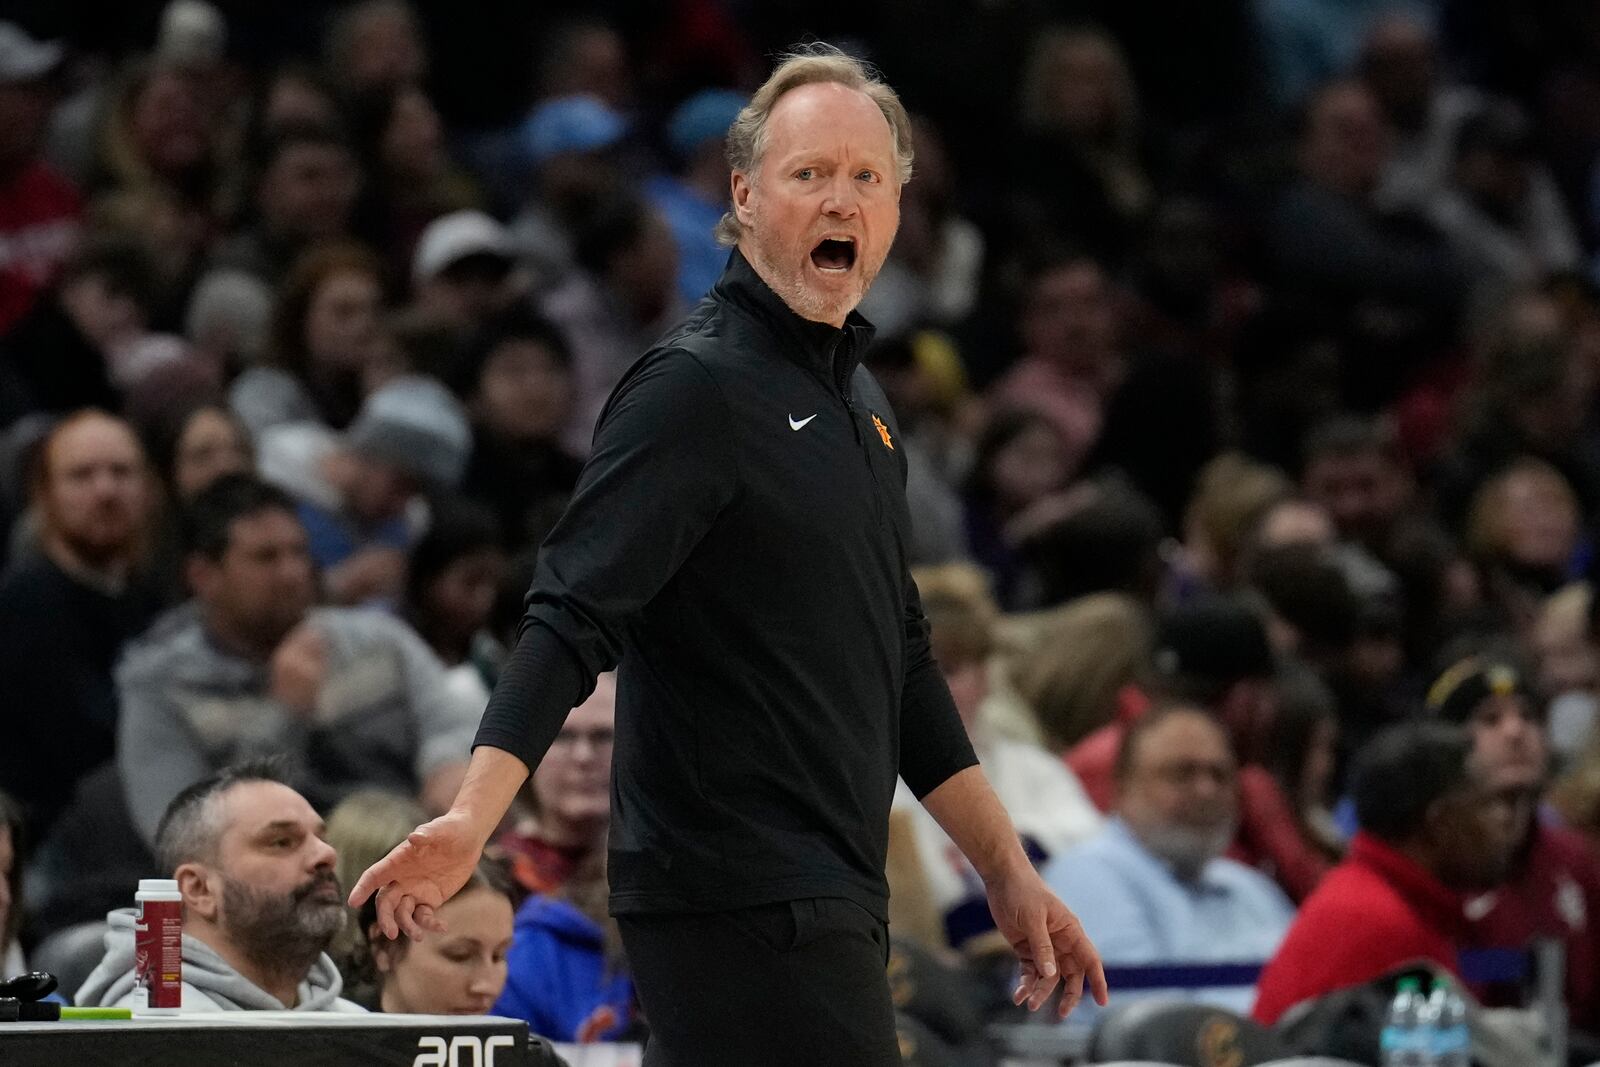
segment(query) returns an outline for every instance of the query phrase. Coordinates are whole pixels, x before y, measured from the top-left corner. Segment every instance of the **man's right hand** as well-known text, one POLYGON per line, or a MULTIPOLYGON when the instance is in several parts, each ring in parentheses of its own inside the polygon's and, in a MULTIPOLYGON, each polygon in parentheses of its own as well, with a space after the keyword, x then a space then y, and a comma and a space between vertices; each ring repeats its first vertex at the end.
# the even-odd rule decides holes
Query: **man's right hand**
POLYGON ((465 885, 479 861, 486 841, 476 826, 464 812, 452 811, 417 828, 401 843, 362 875, 350 892, 349 905, 357 909, 376 892, 379 927, 387 938, 397 939, 402 932, 412 940, 421 941, 425 931, 444 932, 444 926, 437 916, 437 909, 465 885))

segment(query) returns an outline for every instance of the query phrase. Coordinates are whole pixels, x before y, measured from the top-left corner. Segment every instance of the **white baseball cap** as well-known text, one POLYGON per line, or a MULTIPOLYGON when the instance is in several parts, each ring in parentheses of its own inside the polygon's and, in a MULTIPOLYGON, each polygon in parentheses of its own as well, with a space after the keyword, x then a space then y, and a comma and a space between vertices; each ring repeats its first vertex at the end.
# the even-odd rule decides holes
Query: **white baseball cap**
POLYGON ((413 257, 412 271, 413 279, 418 282, 429 280, 450 266, 470 256, 488 254, 508 261, 514 258, 510 234, 503 225, 482 211, 460 210, 440 217, 429 223, 419 238, 413 257))

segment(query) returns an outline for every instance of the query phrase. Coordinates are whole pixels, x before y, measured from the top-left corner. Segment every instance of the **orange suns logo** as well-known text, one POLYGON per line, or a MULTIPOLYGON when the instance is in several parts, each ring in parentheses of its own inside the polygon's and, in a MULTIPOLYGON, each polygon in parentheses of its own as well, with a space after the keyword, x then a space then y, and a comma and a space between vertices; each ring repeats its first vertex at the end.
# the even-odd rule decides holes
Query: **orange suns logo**
POLYGON ((876 413, 873 413, 871 417, 874 426, 878 432, 883 443, 890 450, 894 450, 894 444, 889 431, 886 425, 876 413))

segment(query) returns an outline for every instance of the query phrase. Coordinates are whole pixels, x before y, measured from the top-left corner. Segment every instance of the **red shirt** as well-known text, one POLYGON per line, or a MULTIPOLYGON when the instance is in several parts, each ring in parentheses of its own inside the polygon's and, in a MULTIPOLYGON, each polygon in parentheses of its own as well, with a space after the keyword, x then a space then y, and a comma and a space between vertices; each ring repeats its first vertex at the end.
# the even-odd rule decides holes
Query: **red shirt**
POLYGON ((496 839, 494 845, 509 861, 513 878, 521 888, 530 894, 543 895, 556 892, 570 879, 577 866, 587 853, 586 849, 554 845, 536 835, 510 830, 496 839))
POLYGON ((23 168, 10 182, 0 182, 0 335, 9 331, 29 311, 39 291, 48 285, 76 246, 80 228, 81 200, 74 186, 41 161, 37 161, 23 168))
POLYGON ((1271 1026, 1291 1007, 1303 1001, 1372 980, 1402 964, 1424 959, 1458 972, 1458 948, 1466 934, 1461 897, 1409 857, 1375 837, 1358 832, 1344 861, 1334 868, 1305 902, 1279 949, 1262 974, 1252 1015, 1260 1022, 1271 1026))
MULTIPOLYGON (((1509 883, 1500 889, 1469 901, 1466 909, 1470 924, 1467 944, 1476 947, 1521 948, 1538 938, 1552 938, 1563 942, 1566 955, 1566 998, 1572 1025, 1592 1033, 1600 1028, 1600 956, 1596 944, 1596 922, 1600 922, 1600 864, 1586 839, 1565 828, 1538 825, 1528 852, 1509 883)), ((1519 994, 1492 988, 1484 991, 1484 1001, 1492 1005, 1521 1003, 1519 994)))

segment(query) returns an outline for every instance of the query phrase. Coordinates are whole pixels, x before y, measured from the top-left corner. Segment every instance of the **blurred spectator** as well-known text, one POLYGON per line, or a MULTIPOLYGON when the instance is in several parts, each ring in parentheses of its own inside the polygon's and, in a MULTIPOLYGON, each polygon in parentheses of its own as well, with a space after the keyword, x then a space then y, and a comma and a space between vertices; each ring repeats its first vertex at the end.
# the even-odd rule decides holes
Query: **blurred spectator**
POLYGON ((183 571, 182 514, 205 489, 222 477, 254 471, 254 448, 247 432, 236 416, 219 402, 178 405, 159 413, 145 428, 143 435, 152 463, 164 491, 166 505, 154 540, 150 570, 152 581, 166 603, 178 603, 188 598, 183 571))
POLYGON ((877 327, 881 337, 893 337, 922 326, 952 328, 973 311, 985 262, 985 238, 975 223, 958 213, 953 165, 936 127, 927 118, 913 118, 913 135, 916 148, 916 179, 902 190, 900 224, 891 254, 860 308, 877 327))
POLYGON ((627 369, 684 311, 676 286, 677 259, 671 231, 655 210, 631 195, 603 202, 584 217, 574 236, 574 259, 578 269, 564 284, 542 297, 540 309, 562 332, 571 351, 576 398, 575 416, 568 425, 563 443, 574 454, 587 456, 594 427, 609 395, 627 369))
POLYGON ((547 755, 532 774, 522 796, 524 812, 511 829, 497 838, 494 847, 509 857, 516 882, 530 894, 550 894, 559 889, 586 860, 603 851, 610 815, 610 776, 615 714, 616 684, 614 673, 600 674, 593 692, 571 712, 547 755))
POLYGON ((287 121, 265 135, 266 141, 257 151, 246 225, 220 244, 212 258, 211 267, 244 270, 275 286, 282 284, 292 265, 312 243, 349 236, 361 178, 356 159, 343 133, 336 126, 287 121))
POLYGON ((555 894, 529 896, 518 909, 504 992, 494 1006, 493 1014, 527 1020, 531 1030, 553 1040, 579 1044, 619 1040, 634 1030, 635 998, 615 921, 606 915, 605 853, 602 849, 589 855, 555 894))
POLYGON ((414 11, 405 0, 363 0, 341 10, 326 38, 326 67, 329 75, 348 97, 369 92, 395 92, 406 86, 418 84, 427 76, 428 55, 414 11))
POLYGON ((622 181, 615 155, 630 126, 624 117, 593 96, 580 95, 551 98, 537 106, 518 131, 518 156, 532 172, 532 182, 516 182, 517 213, 509 225, 521 262, 529 272, 536 290, 544 291, 558 286, 571 274, 576 264, 574 229, 604 198, 618 196, 622 181))
POLYGON ((1148 674, 1153 636, 1149 614, 1140 604, 1123 594, 1091 594, 1025 620, 1014 619, 1005 625, 1014 629, 1025 624, 1034 634, 1024 648, 1012 654, 1012 670, 1017 690, 1036 716, 1047 748, 1061 752, 1122 715, 1125 699, 1143 703, 1143 696, 1129 689, 1148 674))
POLYGON ((38 522, 39 554, 17 560, 0 586, 0 704, 10 712, 7 743, 0 747, 0 786, 26 806, 31 830, 40 835, 70 798, 76 781, 112 756, 120 712, 111 672, 126 642, 144 630, 158 606, 141 573, 152 531, 154 498, 144 455, 135 434, 121 419, 87 410, 60 422, 40 447, 30 487, 30 500, 38 522))
MULTIPOLYGON (((124 393, 135 393, 157 375, 187 358, 187 346, 181 338, 153 330, 161 296, 154 262, 142 244, 131 239, 107 237, 88 240, 63 269, 57 288, 59 302, 78 337, 93 351, 113 387, 124 393)), ((33 345, 41 341, 23 328, 21 343, 33 345)))
POLYGON ((337 604, 394 603, 403 589, 406 556, 427 523, 418 510, 419 494, 453 491, 461 481, 473 443, 465 413, 452 395, 433 379, 405 375, 372 392, 348 430, 340 436, 313 422, 272 427, 260 440, 261 477, 289 491, 296 498, 314 564, 323 570, 324 587, 337 604))
POLYGON ((417 243, 426 225, 443 214, 478 207, 478 193, 470 178, 454 166, 446 151, 442 122, 428 95, 416 85, 409 85, 365 95, 355 102, 354 133, 366 176, 363 192, 365 203, 358 208, 366 231, 383 254, 392 276, 402 277, 411 264, 417 243))
POLYGON ((1466 532, 1466 549, 1478 572, 1487 600, 1497 616, 1520 634, 1527 632, 1535 620, 1541 599, 1570 580, 1580 565, 1579 551, 1582 537, 1582 514, 1571 486, 1555 468, 1539 459, 1523 458, 1484 484, 1475 495, 1466 532))
POLYGON ((373 1011, 435 1015, 468 1015, 507 1014, 495 1006, 506 986, 509 954, 513 951, 513 906, 509 881, 499 865, 489 860, 482 861, 466 884, 436 912, 447 931, 416 942, 405 938, 394 942, 384 937, 376 922, 376 900, 370 898, 363 910, 377 986, 373 1011))
POLYGON ((24 973, 26 965, 17 936, 23 916, 24 906, 21 894, 23 866, 22 848, 23 816, 21 808, 5 792, 0 792, 0 981, 24 973))
POLYGON ((1194 196, 1172 194, 1154 207, 1134 249, 1131 277, 1138 299, 1130 311, 1129 339, 1142 349, 1171 352, 1224 366, 1235 358, 1244 328, 1258 313, 1262 290, 1230 261, 1227 235, 1220 214, 1207 200, 1194 196))
POLYGON ((1154 603, 1162 583, 1164 566, 1161 554, 1165 535, 1161 516, 1153 501, 1115 476, 1103 476, 1077 485, 1058 498, 1060 510, 1052 516, 1049 501, 1044 501, 1016 520, 1015 526, 1024 531, 1023 553, 1030 571, 1029 606, 1050 606, 1102 591, 1126 593, 1145 603, 1154 603), (1027 529, 1027 523, 1037 516, 1045 521, 1038 529, 1027 529))
POLYGON ((1550 697, 1546 716, 1551 753, 1559 766, 1581 753, 1597 735, 1595 729, 1600 703, 1600 654, 1589 636, 1589 621, 1594 603, 1592 588, 1586 581, 1569 584, 1545 600, 1528 643, 1536 665, 1535 690, 1550 697))
MULTIPOLYGON (((365 869, 385 856, 418 825, 427 820, 428 814, 413 797, 390 789, 361 787, 345 796, 327 815, 324 838, 337 852, 335 872, 341 886, 353 885, 365 869)), ((377 991, 367 928, 361 922, 361 909, 347 909, 347 920, 326 949, 343 976, 347 998, 370 1010, 375 1006, 377 991)))
MULTIPOLYGON (((1249 536, 1269 509, 1292 494, 1292 484, 1280 470, 1231 451, 1215 458, 1202 469, 1183 521, 1184 541, 1181 568, 1177 581, 1203 590, 1224 591, 1232 587, 1240 577, 1240 568, 1249 536)), ((1198 591, 1182 587, 1180 594, 1198 591)))
MULTIPOLYGON (((1052 860, 1044 872, 1047 883, 1077 915, 1107 965, 1261 962, 1275 953, 1295 913, 1292 904, 1268 877, 1223 855, 1233 837, 1237 816, 1236 766, 1225 733, 1209 712, 1175 703, 1151 710, 1126 734, 1116 767, 1117 797, 1114 816, 1096 836, 1052 860)), ((1244 1013, 1255 994, 1251 988, 1223 988, 1186 995, 1244 1013)))
POLYGON ((65 54, 61 43, 36 41, 16 23, 0 21, 0 338, 26 315, 38 293, 47 286, 78 240, 81 205, 78 190, 41 158, 45 132, 57 92, 54 76, 65 54))
POLYGON ((86 220, 88 230, 100 239, 110 239, 138 245, 150 260, 148 285, 154 296, 151 324, 164 330, 180 324, 185 304, 203 266, 208 245, 214 235, 214 221, 208 216, 186 208, 176 195, 156 184, 104 191, 90 203, 86 220))
POLYGON ((1472 760, 1472 741, 1459 727, 1430 723, 1395 727, 1374 739, 1358 760, 1353 789, 1361 832, 1353 839, 1348 856, 1304 903, 1282 946, 1261 976, 1254 1017, 1269 1026, 1299 1002, 1369 981, 1401 965, 1422 959, 1456 972, 1458 949, 1467 933, 1459 893, 1496 885, 1507 872, 1514 844, 1512 805, 1492 792, 1486 772, 1472 760))
POLYGON ((1364 39, 1359 60, 1359 74, 1383 112, 1393 132, 1392 153, 1382 179, 1384 198, 1390 202, 1422 204, 1441 191, 1452 175, 1460 125, 1483 105, 1482 94, 1468 86, 1443 83, 1435 30, 1414 11, 1397 7, 1374 20, 1364 39))
POLYGON ((574 488, 581 463, 560 443, 574 411, 571 357, 564 339, 551 323, 515 307, 488 322, 467 345, 450 376, 451 384, 467 405, 473 419, 473 451, 463 482, 463 491, 495 509, 506 548, 513 550, 534 542, 531 518, 552 500, 563 498, 574 488))
POLYGON ((319 422, 337 429, 348 425, 372 385, 380 350, 380 317, 384 295, 381 263, 363 246, 339 243, 313 249, 298 261, 281 287, 273 315, 270 361, 247 370, 231 386, 229 402, 255 436, 280 423, 319 422))
POLYGON ((1516 105, 1503 101, 1490 104, 1462 122, 1455 141, 1451 180, 1429 204, 1429 216, 1473 272, 1478 302, 1489 307, 1517 288, 1542 282, 1550 276, 1576 270, 1580 264, 1581 248, 1562 196, 1547 168, 1538 162, 1532 126, 1516 105))
MULTIPOLYGON (((1010 814, 1031 859, 1038 864, 1085 839, 1100 827, 1099 815, 1070 770, 1038 746, 994 735, 986 728, 978 713, 989 691, 988 666, 993 652, 998 609, 989 593, 985 575, 969 565, 955 564, 913 572, 931 634, 932 648, 970 738, 1001 801, 1010 814)), ((891 920, 913 937, 922 937, 933 947, 952 947, 971 953, 994 951, 993 924, 980 876, 900 782, 890 821, 891 920)))
POLYGON ((1016 142, 1016 162, 1012 174, 1012 222, 1025 248, 1044 234, 1080 244, 1097 257, 1110 262, 1125 246, 1128 238, 1153 201, 1153 188, 1142 158, 1138 91, 1121 46, 1104 30, 1083 27, 1049 29, 1035 36, 1022 77, 1020 95, 1021 129, 1016 142))
POLYGON ((206 94, 215 92, 217 87, 201 85, 190 71, 168 60, 132 66, 111 94, 98 131, 96 156, 89 182, 94 189, 158 189, 171 197, 188 224, 205 228, 214 217, 219 165, 216 116, 206 94))
POLYGON ((479 709, 452 698, 442 666, 416 635, 391 617, 376 613, 314 607, 315 583, 305 535, 288 496, 251 478, 235 475, 219 480, 196 500, 188 517, 188 576, 196 601, 162 620, 126 656, 116 675, 123 708, 117 754, 136 826, 150 838, 159 814, 178 791, 233 761, 271 752, 285 755, 295 784, 315 803, 326 808, 359 786, 384 786, 418 796, 429 811, 444 811, 459 785, 479 709))
POLYGON ((1390 131, 1371 93, 1359 82, 1341 81, 1322 88, 1307 106, 1297 148, 1298 178, 1286 188, 1272 209, 1267 227, 1271 262, 1282 281, 1276 295, 1279 310, 1315 333, 1337 339, 1342 345, 1342 385, 1345 401, 1354 406, 1372 406, 1391 400, 1407 372, 1433 353, 1452 327, 1465 287, 1464 273, 1440 234, 1414 215, 1390 213, 1375 198, 1391 154, 1390 131))
MULTIPOLYGON (((1489 893, 1466 901, 1470 944, 1523 950, 1537 938, 1550 938, 1563 943, 1567 1009, 1573 1026, 1592 1032, 1600 1021, 1600 960, 1590 916, 1600 917, 1600 857, 1580 835, 1539 817, 1548 774, 1549 753, 1545 719, 1529 678, 1510 657, 1490 650, 1456 661, 1437 678, 1428 695, 1429 710, 1441 720, 1466 727, 1473 740, 1474 757, 1490 788, 1512 807, 1514 847, 1506 881, 1489 893)), ((1486 991, 1485 1002, 1520 1003, 1517 989, 1486 991)))
POLYGON ((991 391, 997 403, 1046 415, 1061 436, 1070 470, 1079 470, 1101 432, 1105 405, 1124 369, 1109 283, 1101 266, 1091 259, 1069 259, 1052 265, 1032 275, 1020 324, 1022 355, 991 391))
POLYGON ((300 62, 290 61, 277 66, 267 73, 251 106, 251 129, 246 135, 247 145, 265 144, 282 131, 310 128, 336 128, 342 114, 332 86, 317 70, 300 62))
MULTIPOLYGON (((183 899, 183 1010, 188 1011, 270 1010, 358 1012, 362 1009, 341 997, 342 978, 324 950, 345 919, 341 887, 334 872, 336 853, 323 837, 323 823, 306 799, 282 781, 269 763, 236 765, 190 785, 175 796, 162 817, 155 841, 161 870, 177 880, 183 899)), ((131 1006, 142 1002, 143 993, 135 988, 134 908, 124 908, 107 914, 106 955, 74 997, 76 1004, 131 1006)))
POLYGON ((615 27, 600 18, 579 16, 555 26, 545 41, 540 55, 542 80, 541 95, 550 98, 575 95, 591 96, 610 108, 621 110, 631 104, 632 90, 629 58, 625 42, 615 27))
POLYGON ((1030 588, 1022 549, 1027 540, 1083 500, 1083 492, 1074 497, 1067 485, 1076 471, 1068 448, 1052 421, 1042 414, 1026 411, 1000 412, 988 422, 976 444, 971 471, 965 490, 965 523, 970 555, 994 576, 997 595, 1002 605, 1011 608, 1026 605, 1038 593, 1030 588))
POLYGON ((193 288, 184 316, 183 332, 191 344, 196 357, 229 375, 261 360, 267 351, 274 300, 272 290, 256 276, 241 271, 213 270, 193 288))
MULTIPOLYGON (((661 174, 649 180, 643 189, 650 202, 671 228, 677 251, 679 296, 687 307, 702 298, 721 275, 730 251, 718 243, 713 233, 730 201, 730 173, 724 150, 726 133, 748 98, 737 91, 707 89, 687 99, 672 113, 666 128, 668 145, 678 167, 674 175, 661 174)), ((926 148, 919 142, 919 164, 926 148)), ((919 166, 918 181, 926 180, 919 166)), ((885 325, 873 318, 882 330, 885 325)))
POLYGON ((1264 764, 1292 805, 1303 837, 1330 858, 1337 858, 1343 851, 1344 839, 1332 816, 1341 731, 1340 710, 1332 690, 1310 669, 1292 667, 1279 672, 1280 698, 1265 748, 1264 764))
POLYGON ((1268 84, 1279 107, 1297 107, 1317 86, 1351 68, 1369 31, 1381 18, 1394 16, 1398 12, 1409 12, 1416 18, 1427 18, 1435 5, 1426 0, 1287 0, 1254 0, 1260 43, 1268 73, 1268 84))
POLYGON ((427 532, 410 553, 404 605, 405 618, 446 666, 452 691, 480 706, 487 706, 494 666, 505 653, 488 629, 494 601, 508 564, 494 513, 471 501, 450 501, 435 512, 427 532))
POLYGON ((416 307, 441 317, 463 330, 478 326, 495 313, 503 311, 517 295, 522 279, 513 269, 514 259, 510 235, 500 223, 480 211, 462 210, 436 217, 422 230, 409 268, 416 307))

